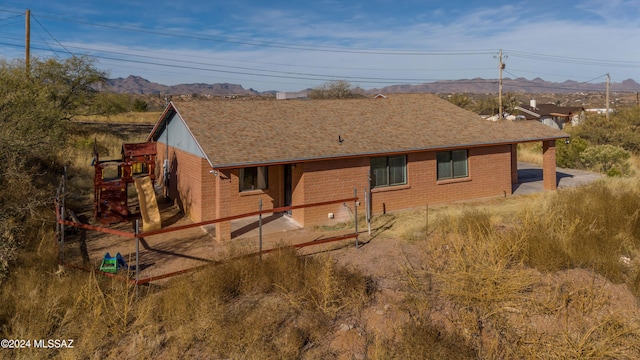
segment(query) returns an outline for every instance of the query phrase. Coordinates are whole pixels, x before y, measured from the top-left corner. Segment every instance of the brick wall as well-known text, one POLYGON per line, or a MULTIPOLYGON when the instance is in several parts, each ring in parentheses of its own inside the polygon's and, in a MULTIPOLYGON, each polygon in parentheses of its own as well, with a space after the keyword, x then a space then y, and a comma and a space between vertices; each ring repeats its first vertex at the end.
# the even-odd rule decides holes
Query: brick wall
MULTIPOLYGON (((407 185, 372 189, 371 206, 373 214, 434 204, 484 197, 511 195, 512 188, 511 183, 512 178, 511 145, 495 146, 469 149, 468 156, 469 178, 437 181, 436 152, 426 152, 407 154, 407 185)), ((328 200, 353 197, 353 188, 357 188, 362 206, 358 209, 360 215, 365 212, 363 190, 368 187, 369 165, 369 158, 333 160, 304 163, 304 183, 305 203, 319 202, 328 200)), ((304 215, 304 225, 330 224, 335 222, 351 220, 353 212, 353 204, 339 204, 306 209, 304 215), (327 217, 328 213, 333 213, 335 218, 331 221, 327 217)))
MULTIPOLYGON (((304 173, 305 163, 298 163, 294 168, 293 165, 291 170, 292 176, 292 205, 301 205, 305 203, 305 184, 304 182, 305 178, 304 173)), ((301 226, 305 226, 305 209, 294 209, 292 212, 292 216, 293 220, 300 224, 301 226)))
MULTIPOLYGON (((434 204, 470 199, 511 194, 512 170, 512 145, 489 146, 468 149, 469 178, 437 181, 435 152, 412 153, 407 155, 407 185, 372 189, 371 206, 373 214, 434 204)), ((283 206, 284 193, 284 171, 281 165, 268 167, 268 189, 246 192, 239 192, 239 170, 222 170, 217 177, 210 173, 210 167, 206 160, 170 147, 169 154, 173 172, 170 181, 169 195, 180 203, 187 215, 195 221, 201 221, 256 211, 258 207, 258 198, 263 200, 263 210, 283 206), (216 191, 226 193, 216 198, 216 191)), ((298 163, 292 170, 292 205, 308 204, 353 197, 355 188, 361 204, 358 210, 359 214, 365 214, 364 191, 368 186, 370 159, 366 157, 298 163)), ((293 210, 292 218, 303 226, 328 225, 354 219, 354 202, 350 202, 293 210), (328 218, 329 213, 334 215, 333 219, 328 218)), ((164 146, 158 143, 158 178, 162 181, 162 164, 165 154, 164 146)), ((554 147, 548 146, 545 152, 545 160, 555 154, 554 147)))
MULTIPOLYGON (((166 195, 171 199, 175 201, 182 211, 194 221, 197 222, 213 218, 214 214, 214 208, 208 204, 214 204, 215 198, 215 187, 214 176, 209 173, 210 167, 206 159, 194 155, 172 147, 168 148, 170 173, 169 174, 169 185, 166 191, 166 195)), ((157 158, 158 164, 156 168, 157 176, 159 184, 165 184, 163 165, 167 154, 167 149, 165 144, 157 143, 157 158)))
POLYGON ((428 191, 428 203, 440 203, 501 195, 506 196, 512 194, 511 151, 510 145, 473 148, 468 150, 468 166, 469 178, 439 181, 436 180, 436 172, 435 152, 428 168, 431 173, 428 178, 432 179, 428 191))
POLYGON ((230 192, 229 203, 227 204, 229 216, 258 211, 259 207, 259 200, 262 199, 262 206, 263 210, 273 209, 282 206, 283 178, 283 166, 269 166, 267 171, 268 173, 268 188, 264 190, 256 190, 239 192, 239 169, 230 170, 230 192))
POLYGON ((544 190, 555 190, 557 186, 556 179, 556 155, 555 140, 549 141, 543 141, 543 186, 544 190))
MULTIPOLYGON (((330 160, 304 163, 304 203, 308 204, 354 197, 354 188, 356 188, 364 206, 364 196, 363 191, 368 184, 369 170, 369 158, 357 158, 351 159, 330 160)), ((304 209, 304 226, 311 226, 323 224, 329 225, 353 219, 354 211, 353 202, 344 204, 342 203, 304 209), (328 219, 328 213, 333 213, 334 219, 328 219)), ((364 211, 364 207, 360 207, 359 211, 364 211)))
POLYGON ((517 161, 518 163, 517 156, 517 144, 511 144, 511 172, 512 178, 511 180, 512 184, 517 184, 518 182, 517 161))

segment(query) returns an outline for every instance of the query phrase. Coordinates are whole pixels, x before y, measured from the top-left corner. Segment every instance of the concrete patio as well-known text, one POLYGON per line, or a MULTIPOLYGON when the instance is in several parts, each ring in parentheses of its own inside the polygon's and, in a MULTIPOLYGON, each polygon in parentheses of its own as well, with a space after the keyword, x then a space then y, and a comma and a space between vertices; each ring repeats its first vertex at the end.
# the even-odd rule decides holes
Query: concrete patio
MULTIPOLYGON (((513 185, 512 191, 513 195, 525 195, 539 192, 543 192, 543 171, 541 167, 536 165, 522 162, 518 162, 518 183, 513 185)), ((556 168, 556 183, 558 189, 578 186, 587 184, 603 177, 604 175, 587 171, 571 169, 556 168)))

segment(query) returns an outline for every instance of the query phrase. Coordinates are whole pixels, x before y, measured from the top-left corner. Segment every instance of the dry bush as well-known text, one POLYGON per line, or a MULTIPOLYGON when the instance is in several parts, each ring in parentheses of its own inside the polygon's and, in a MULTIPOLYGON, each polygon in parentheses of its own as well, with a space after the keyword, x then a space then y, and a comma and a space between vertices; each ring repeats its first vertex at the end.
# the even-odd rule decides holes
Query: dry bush
POLYGON ((140 331, 151 325, 149 319, 151 309, 147 299, 149 288, 140 288, 138 292, 134 287, 119 280, 97 276, 92 273, 77 272, 71 269, 61 272, 57 264, 57 248, 54 244, 52 232, 44 235, 35 253, 22 253, 19 262, 20 270, 13 273, 8 282, 2 289, 1 300, 3 304, 1 318, 3 338, 40 339, 74 339, 74 349, 44 350, 29 352, 13 352, 17 357, 36 358, 58 355, 71 358, 93 358, 112 357, 122 350, 116 345, 131 334, 140 331))
POLYGON ((181 358, 185 357, 244 358, 325 358, 333 356, 326 335, 331 332, 337 318, 354 315, 370 302, 375 289, 370 279, 357 272, 338 267, 330 258, 298 257, 294 250, 282 250, 260 257, 246 257, 175 279, 158 291, 144 287, 136 288, 119 280, 68 270, 66 275, 55 275, 57 254, 49 233, 41 254, 34 254, 25 269, 12 275, 1 292, 0 324, 3 338, 55 338, 75 340, 75 348, 57 351, 13 352, 11 356, 29 358, 57 355, 73 358, 97 358, 112 357, 135 358, 181 358), (38 267, 34 262, 50 259, 38 267))
POLYGON ((75 121, 84 122, 100 122, 128 124, 153 124, 157 121, 161 114, 161 112, 125 112, 127 113, 122 113, 110 115, 101 115, 79 116, 75 117, 75 121))
POLYGON ((534 164, 542 166, 543 160, 542 152, 542 148, 540 143, 536 142, 537 143, 524 143, 518 144, 517 149, 517 155, 518 161, 534 164))
POLYGON ((458 336, 448 334, 434 324, 420 322, 418 321, 412 321, 401 326, 398 330, 398 338, 396 341, 388 339, 376 339, 371 352, 372 358, 381 360, 392 359, 457 359, 461 360, 468 359, 478 359, 478 352, 472 347, 467 345, 464 339, 458 336))
POLYGON ((638 270, 621 260, 625 258, 631 261, 637 261, 640 249, 640 216, 637 206, 640 201, 640 194, 636 184, 637 180, 618 180, 609 182, 597 182, 583 187, 559 191, 556 196, 536 205, 532 204, 519 214, 519 228, 526 241, 525 261, 529 265, 545 271, 553 271, 577 267, 592 269, 615 282, 625 282, 632 288, 637 276, 638 270))
MULTIPOLYGON (((538 206, 550 200, 546 198, 516 220, 521 221, 516 227, 497 223, 490 212, 471 209, 465 209, 457 215, 450 213, 442 214, 433 224, 437 231, 420 244, 424 249, 420 268, 405 267, 405 283, 409 292, 404 308, 412 317, 397 335, 397 339, 383 339, 382 343, 391 350, 382 354, 420 354, 415 358, 464 358, 466 354, 483 358, 585 358, 614 358, 631 359, 640 356, 637 339, 640 334, 638 323, 634 318, 638 309, 622 309, 619 304, 612 305, 612 292, 608 280, 594 273, 589 277, 580 274, 589 274, 588 270, 574 270, 578 273, 552 273, 546 275, 526 265, 533 265, 533 256, 544 265, 544 270, 554 271, 577 261, 574 257, 586 261, 593 255, 589 249, 577 254, 575 248, 562 244, 564 255, 548 258, 556 248, 544 248, 578 232, 573 220, 559 219, 556 213, 541 216, 538 206), (425 347, 415 338, 424 338, 428 344, 438 338, 439 345, 425 347), (458 349, 466 349, 463 354, 450 355, 458 349), (429 336, 429 328, 435 328, 440 331, 429 336), (548 237, 552 240, 542 244, 535 243, 548 237), (562 276, 566 276, 566 280, 557 280, 562 276)), ((624 220, 599 218, 623 214, 613 210, 609 215, 592 215, 591 222, 602 222, 610 226, 621 226, 624 220)), ((614 196, 612 192, 601 190, 592 192, 592 197, 614 196)), ((550 201, 562 204, 563 200, 552 197, 550 201)), ((588 240, 581 243, 593 246, 588 240)), ((628 207, 621 203, 620 208, 628 207)))
POLYGON ((322 346, 324 336, 331 326, 338 313, 352 312, 367 304, 372 293, 368 279, 360 274, 339 268, 329 259, 298 257, 293 250, 281 250, 264 256, 262 261, 257 257, 249 257, 205 270, 187 278, 174 281, 157 299, 156 311, 157 322, 162 324, 167 337, 165 353, 170 356, 182 354, 180 349, 194 349, 192 355, 202 352, 219 357, 244 358, 298 358, 302 355, 321 358, 326 353, 322 346))

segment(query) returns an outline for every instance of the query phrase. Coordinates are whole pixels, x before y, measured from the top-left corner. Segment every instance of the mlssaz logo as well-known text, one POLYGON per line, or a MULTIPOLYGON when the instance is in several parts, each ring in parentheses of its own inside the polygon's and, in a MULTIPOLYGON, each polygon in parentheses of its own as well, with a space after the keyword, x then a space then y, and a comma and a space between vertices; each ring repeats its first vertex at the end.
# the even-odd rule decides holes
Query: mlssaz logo
POLYGON ((66 340, 60 339, 50 339, 46 340, 42 339, 40 340, 34 340, 34 347, 37 348, 53 348, 57 349, 66 348, 73 348, 73 346, 74 340, 70 339, 66 340))

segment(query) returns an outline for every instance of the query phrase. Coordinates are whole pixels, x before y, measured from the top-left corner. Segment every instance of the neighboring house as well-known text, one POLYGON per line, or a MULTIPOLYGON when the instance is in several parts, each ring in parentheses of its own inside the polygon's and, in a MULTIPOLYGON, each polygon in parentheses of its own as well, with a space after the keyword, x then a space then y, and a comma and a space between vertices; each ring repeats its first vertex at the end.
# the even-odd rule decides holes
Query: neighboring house
POLYGON ((535 100, 531 100, 529 106, 522 104, 513 109, 519 111, 528 120, 537 120, 547 125, 558 129, 562 129, 569 123, 572 125, 576 125, 585 119, 585 109, 582 107, 561 107, 554 104, 537 104, 535 100))
POLYGON ((303 99, 307 99, 308 95, 306 91, 302 91, 298 92, 277 92, 276 95, 276 99, 279 100, 303 99))
MULTIPOLYGON (((323 202, 353 197, 356 188, 363 207, 365 189, 370 189, 370 205, 373 214, 434 204, 476 198, 511 195, 513 183, 517 182, 517 143, 542 142, 544 156, 543 181, 545 190, 554 190, 556 186, 555 140, 569 137, 566 133, 536 122, 486 121, 473 114, 431 94, 402 94, 380 99, 213 101, 195 101, 169 104, 148 136, 148 141, 156 141, 160 184, 165 184, 165 193, 176 201, 190 218, 196 222, 227 217, 256 211, 261 198, 264 209, 323 202)), ((293 210, 290 217, 304 227, 348 221, 353 214, 352 204, 340 203, 293 210)), ((216 239, 230 240, 230 222, 216 224, 216 239)))

